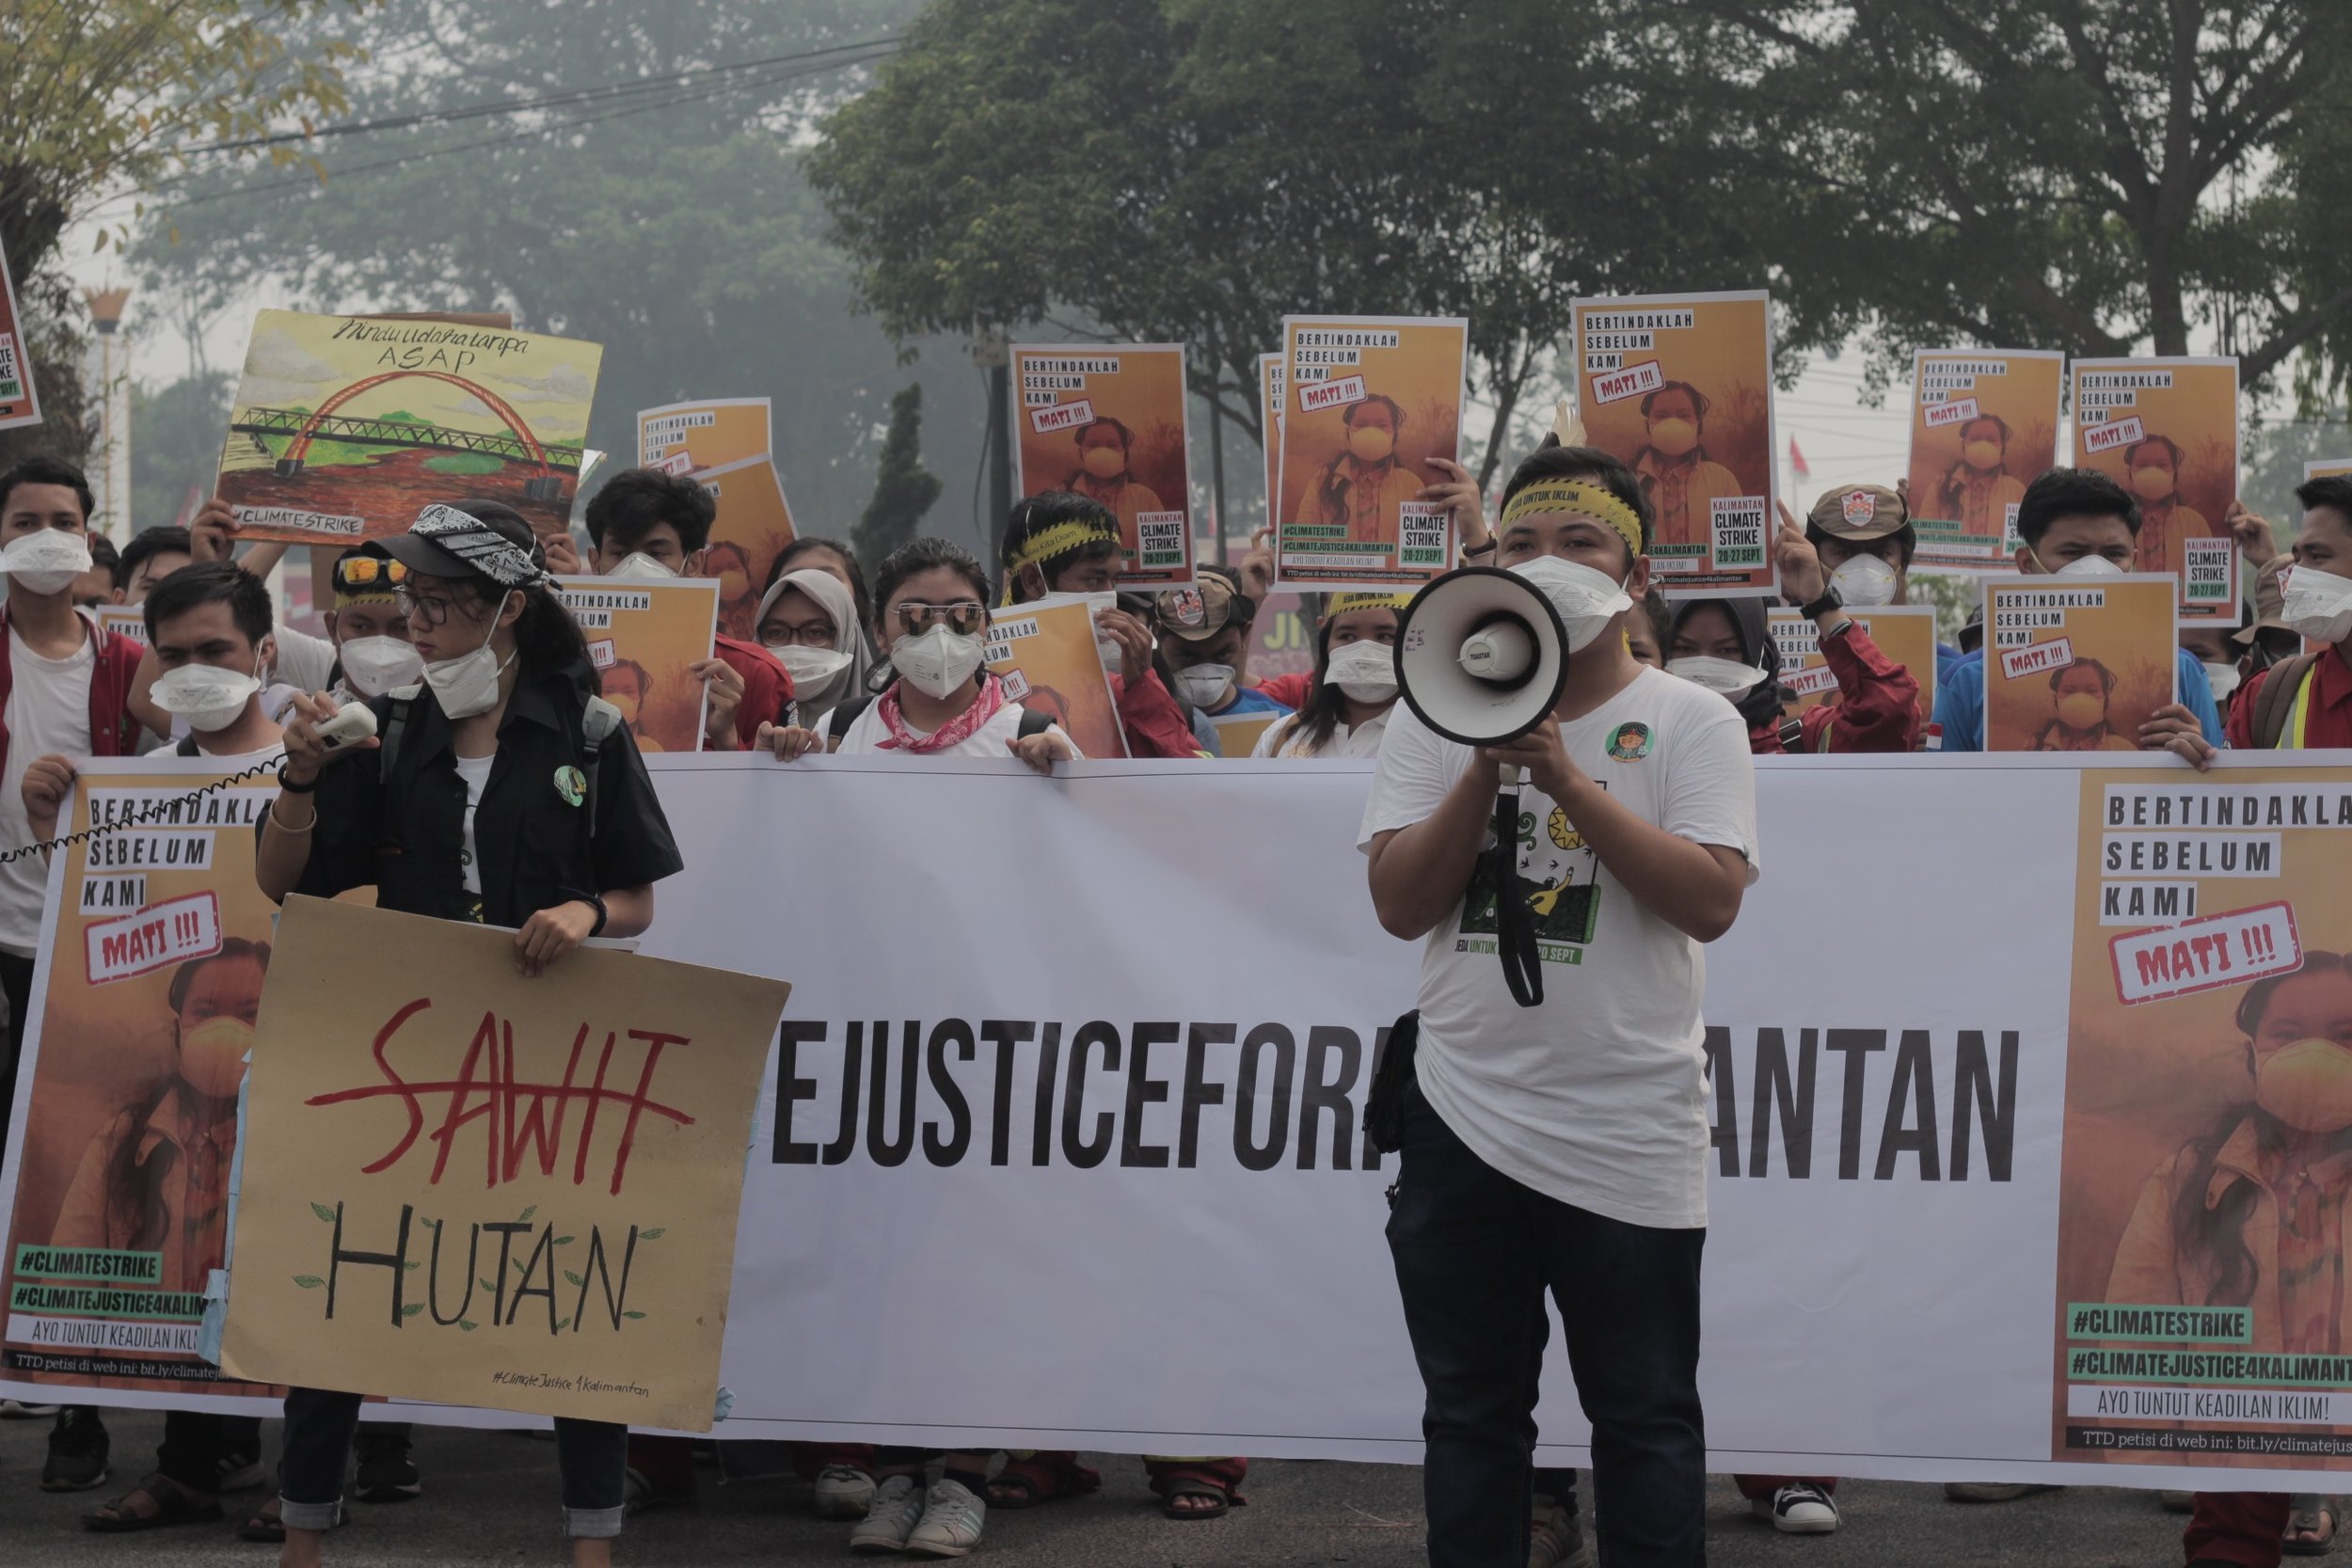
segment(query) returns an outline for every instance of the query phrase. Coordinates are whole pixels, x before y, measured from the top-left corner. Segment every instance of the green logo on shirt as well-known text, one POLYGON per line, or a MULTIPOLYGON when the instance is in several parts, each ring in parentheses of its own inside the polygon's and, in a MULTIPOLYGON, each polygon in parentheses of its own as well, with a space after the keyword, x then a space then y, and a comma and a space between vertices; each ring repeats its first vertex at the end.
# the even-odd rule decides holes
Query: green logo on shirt
POLYGON ((586 777, 578 767, 566 765, 558 768, 553 776, 557 792, 570 806, 579 807, 583 803, 586 790, 586 777))
POLYGON ((1640 721, 1628 721, 1619 725, 1611 735, 1608 743, 1608 753, 1613 760, 1629 761, 1645 758, 1651 750, 1653 736, 1649 726, 1640 721))

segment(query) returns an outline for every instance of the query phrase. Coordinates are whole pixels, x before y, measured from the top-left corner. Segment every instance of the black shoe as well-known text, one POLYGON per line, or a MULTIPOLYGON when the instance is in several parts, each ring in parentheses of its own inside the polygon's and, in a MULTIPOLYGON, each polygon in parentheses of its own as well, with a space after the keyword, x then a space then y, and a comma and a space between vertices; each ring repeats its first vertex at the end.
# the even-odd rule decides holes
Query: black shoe
POLYGON ((362 1433, 357 1435, 353 1446, 358 1459, 355 1495, 358 1500, 376 1503, 399 1502, 414 1498, 421 1494, 421 1476, 412 1460, 410 1439, 403 1433, 362 1433))
POLYGON ((217 1480, 215 1492, 221 1494, 235 1494, 258 1489, 271 1478, 259 1454, 239 1450, 223 1453, 216 1465, 217 1480))
POLYGON ((109 1478, 110 1437, 95 1407, 68 1407, 61 1410, 49 1436, 47 1456, 40 1479, 41 1489, 53 1492, 87 1491, 103 1485, 109 1478))

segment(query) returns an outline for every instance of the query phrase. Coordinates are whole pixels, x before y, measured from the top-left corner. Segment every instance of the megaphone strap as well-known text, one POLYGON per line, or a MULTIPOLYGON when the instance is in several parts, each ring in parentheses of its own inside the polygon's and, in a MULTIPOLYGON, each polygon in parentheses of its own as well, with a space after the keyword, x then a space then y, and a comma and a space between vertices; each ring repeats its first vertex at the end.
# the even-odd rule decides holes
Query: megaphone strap
POLYGON ((1584 515, 1612 526, 1626 541, 1630 551, 1638 556, 1644 548, 1640 520, 1634 510, 1617 497, 1600 486, 1571 480, 1556 479, 1533 483, 1514 495, 1502 512, 1501 532, 1530 515, 1567 513, 1584 515))

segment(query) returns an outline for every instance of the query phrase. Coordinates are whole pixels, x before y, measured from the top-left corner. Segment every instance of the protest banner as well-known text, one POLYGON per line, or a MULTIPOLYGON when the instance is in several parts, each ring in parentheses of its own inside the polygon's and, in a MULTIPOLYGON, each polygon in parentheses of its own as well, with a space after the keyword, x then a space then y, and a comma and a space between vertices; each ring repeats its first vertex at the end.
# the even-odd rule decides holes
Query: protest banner
MULTIPOLYGON (((1932 606, 1883 606, 1849 609, 1846 613, 1861 632, 1870 638, 1889 658, 1903 666, 1918 683, 1918 700, 1923 724, 1932 717, 1936 679, 1936 614, 1932 606)), ((1773 609, 1768 616, 1771 636, 1782 657, 1781 685, 1791 698, 1789 714, 1836 700, 1839 689, 1820 646, 1819 631, 1813 620, 1791 609, 1773 609)))
POLYGON ((145 645, 150 641, 142 606, 101 605, 93 608, 92 612, 102 628, 145 645))
POLYGON ((603 350, 596 343, 450 321, 313 314, 270 309, 258 313, 233 403, 215 493, 231 506, 242 538, 338 546, 405 531, 424 505, 469 496, 504 500, 545 536, 566 527, 603 350))
POLYGON ((1414 588, 1455 565, 1457 544, 1443 508, 1415 497, 1444 477, 1427 460, 1457 457, 1468 325, 1463 318, 1284 317, 1283 414, 1279 421, 1280 455, 1276 522, 1276 586, 1309 590, 1414 588))
POLYGON ((771 399, 762 397, 678 403, 637 412, 638 463, 675 474, 693 474, 772 454, 771 399))
POLYGON ((2029 482, 2056 465, 2065 356, 2052 351, 1955 349, 1915 352, 1908 471, 1910 515, 1918 538, 1915 564, 1992 571, 2014 569, 2016 509, 2029 482))
POLYGON ((721 584, 711 579, 615 581, 598 578, 559 578, 557 594, 579 623, 602 682, 601 696, 618 707, 641 752, 692 752, 699 748, 707 719, 707 687, 688 667, 712 656, 721 584))
POLYGON ((1272 725, 1289 716, 1282 712, 1259 711, 1248 713, 1211 717, 1210 721, 1216 734, 1220 755, 1227 759, 1245 759, 1249 757, 1258 742, 1272 725))
POLYGON ((2172 604, 2178 579, 2150 574, 2127 574, 2074 582, 2040 576, 2010 580, 1985 578, 1984 751, 2129 752, 2137 749, 2139 728, 2158 708, 2177 701, 2177 643, 2172 604))
POLYGON ((1096 640, 1095 612, 1117 607, 1116 594, 1054 595, 995 611, 986 636, 986 667, 1003 681, 1006 697, 1056 721, 1087 758, 1124 757, 1129 754, 1108 676, 1096 640))
POLYGON ((6 1171, 8 1316, 0 1342, 0 1378, 30 1390, 74 1388, 76 1401, 140 1402, 154 1390, 267 1394, 221 1376, 195 1352, 207 1281, 225 1255, 229 1175, 236 1146, 235 1098, 271 954, 273 906, 253 880, 254 824, 277 793, 272 776, 224 785, 231 771, 208 759, 165 757, 90 763, 60 824, 73 833, 110 824, 135 824, 67 846, 52 863, 6 1171))
POLYGON ((0 252, 0 430, 38 424, 42 420, 6 252, 0 252))
POLYGON ((256 1032, 222 1362, 232 1376, 517 1411, 706 1432, 712 1419, 755 1093, 790 988, 783 982, 587 947, 535 979, 518 974, 510 931, 299 896, 288 900, 256 1032))
POLYGON ((2168 573, 2177 578, 2180 619, 2235 622, 2241 613, 2237 554, 2225 518, 2238 485, 2238 366, 2234 357, 2146 357, 2076 360, 2072 364, 2074 464, 2106 473, 2134 495, 2141 509, 2137 570, 2168 573))
POLYGON ((1279 352, 1258 356, 1260 424, 1264 473, 1265 518, 1271 528, 1278 515, 1280 490, 1281 426, 1284 388, 1284 356, 1279 352))
POLYGON ((1577 348, 1578 404, 1591 442, 1633 468, 1657 515, 1649 559, 1665 590, 1678 595, 1703 590, 1714 596, 1767 596, 1776 592, 1769 538, 1773 499, 1772 350, 1768 296, 1759 291, 1576 300, 1572 303, 1577 348))
POLYGON ((1125 556, 1119 574, 1121 587, 1190 582, 1194 576, 1184 346, 1172 344, 1011 346, 1012 375, 1020 398, 1015 446, 1016 489, 1023 498, 1049 491, 1070 491, 1099 501, 1118 516, 1125 556))
POLYGON ((780 474, 771 457, 761 455, 701 472, 695 479, 716 502, 717 513, 705 557, 703 573, 720 582, 720 630, 743 641, 755 640, 757 607, 774 562, 796 535, 780 474))

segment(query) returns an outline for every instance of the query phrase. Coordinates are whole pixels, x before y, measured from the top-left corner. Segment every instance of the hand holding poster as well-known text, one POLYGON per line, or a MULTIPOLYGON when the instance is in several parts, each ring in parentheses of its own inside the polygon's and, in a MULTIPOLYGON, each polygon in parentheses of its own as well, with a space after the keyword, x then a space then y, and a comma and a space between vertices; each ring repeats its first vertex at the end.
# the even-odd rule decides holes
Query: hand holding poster
POLYGON ((511 932, 297 896, 288 901, 256 1038, 223 1365, 239 1377, 704 1432, 710 1429, 753 1105, 789 987, 779 981, 587 948, 538 979, 517 974, 511 932), (394 962, 354 962, 361 954, 398 955, 394 962))
POLYGON ((688 667, 711 657, 721 584, 706 579, 617 581, 596 578, 560 578, 557 594, 582 628, 592 661, 600 672, 603 697, 618 707, 641 752, 694 752, 705 732, 708 688, 688 667))
POLYGON ((223 450, 217 494, 231 505, 242 538, 339 545, 405 531, 424 504, 471 496, 498 499, 516 508, 543 536, 566 526, 603 348, 595 343, 445 321, 380 319, 265 310, 257 315, 223 450))
POLYGON ((0 431, 41 422, 37 392, 34 388, 13 286, 5 253, 0 253, 0 431))
POLYGON ((2180 617, 2236 621, 2240 597, 2235 546, 2225 519, 2238 490, 2237 361, 2233 358, 2152 357, 2074 361, 2074 462, 2112 476, 2136 497, 2141 510, 2137 569, 2171 575, 2177 582, 2180 617))
POLYGON ((2128 752, 2137 750, 2139 728, 2160 708, 2176 701, 2177 649, 2172 601, 2177 580, 2146 573, 2079 579, 2037 576, 2014 580, 1986 578, 1984 751, 2128 752))
POLYGON ((2064 356, 2049 351, 1959 349, 1915 353, 1908 487, 1913 524, 1918 535, 1915 563, 1987 570, 2010 570, 2017 546, 2014 516, 2027 483, 2055 465, 2064 356))
POLYGON ((1122 727, 1096 637, 1095 612, 1116 608, 1116 594, 1055 595, 997 610, 987 631, 986 667, 1003 680, 1006 697, 1057 722, 1088 759, 1128 756, 1122 727))
MULTIPOLYGON (((1921 605, 1850 609, 1846 613, 1859 631, 1870 638, 1890 659, 1905 668, 1918 684, 1918 702, 1923 724, 1931 718, 1935 693, 1936 627, 1934 608, 1921 605)), ((1836 700, 1840 690, 1822 653, 1817 623, 1793 609, 1774 609, 1768 613, 1770 634, 1782 657, 1781 686, 1790 696, 1789 714, 1836 700)))
POLYGON ((1126 557, 1119 577, 1122 585, 1189 582, 1194 578, 1184 348, 1169 343, 1011 347, 1012 373, 1022 398, 1016 446, 1017 489, 1024 498, 1057 489, 1087 496, 1107 507, 1119 519, 1126 557))
POLYGON ((1276 584, 1298 590, 1414 588, 1452 567, 1457 545, 1443 507, 1417 499, 1422 490, 1445 478, 1427 460, 1454 458, 1458 448, 1468 322, 1460 318, 1285 317, 1282 382, 1288 393, 1280 424, 1279 505, 1276 518, 1276 584))
POLYGON ((1767 532, 1773 499, 1771 327, 1767 294, 1752 292, 1575 300, 1579 404, 1591 443, 1633 467, 1657 515, 1650 558, 1662 587, 1676 595, 1705 589, 1714 596, 1766 596, 1776 591, 1767 532))

